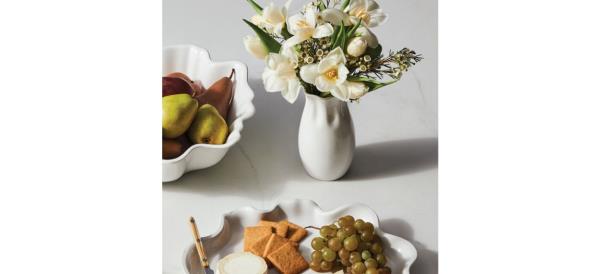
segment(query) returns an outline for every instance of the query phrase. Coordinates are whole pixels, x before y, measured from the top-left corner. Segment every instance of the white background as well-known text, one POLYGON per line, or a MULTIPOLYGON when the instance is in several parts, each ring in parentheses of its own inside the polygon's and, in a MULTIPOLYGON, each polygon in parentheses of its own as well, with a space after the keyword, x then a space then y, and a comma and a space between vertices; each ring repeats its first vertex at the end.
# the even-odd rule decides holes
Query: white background
MULTIPOLYGON (((250 18, 255 12, 245 1, 231 2, 227 5, 217 1, 171 0, 163 2, 163 45, 194 44, 208 49, 214 61, 239 60, 248 65, 250 84, 255 93, 256 115, 245 122, 240 143, 233 147, 217 166, 187 174, 179 180, 163 185, 163 271, 170 274, 182 272, 182 253, 193 243, 186 220, 192 215, 198 220, 199 229, 206 235, 211 234, 219 228, 223 214, 241 207, 250 205, 262 209, 269 209, 282 200, 299 198, 314 200, 326 210, 353 203, 365 203, 378 213, 383 231, 406 238, 416 246, 419 257, 411 269, 414 274, 437 274, 437 5, 435 0, 382 1, 380 5, 390 18, 383 25, 372 29, 377 34, 386 54, 391 49, 411 48, 424 55, 425 59, 408 72, 399 83, 379 90, 362 98, 359 104, 350 104, 350 110, 354 120, 357 145, 355 158, 348 174, 336 182, 321 182, 310 177, 304 170, 299 157, 297 141, 298 127, 304 104, 303 95, 293 106, 286 102, 279 93, 265 93, 261 78, 265 62, 255 58, 245 51, 241 38, 254 32, 241 20, 250 18)), ((295 14, 306 1, 292 1, 290 15, 295 14)), ((287 1, 275 0, 276 5, 282 5, 287 1)))
MULTIPOLYGON (((161 273, 161 226, 160 134, 155 121, 161 118, 159 98, 144 95, 153 90, 158 93, 161 44, 161 1, 106 1, 100 2, 62 1, 12 2, 0 9, 0 24, 4 39, 0 52, 0 73, 3 85, 0 106, 2 169, 0 207, 2 222, 0 237, 0 266, 3 273, 161 273)), ((597 254, 600 226, 597 216, 599 187, 598 162, 600 133, 598 127, 600 88, 597 82, 600 44, 596 37, 599 5, 588 1, 441 1, 440 6, 440 252, 440 273, 598 273, 597 254)))

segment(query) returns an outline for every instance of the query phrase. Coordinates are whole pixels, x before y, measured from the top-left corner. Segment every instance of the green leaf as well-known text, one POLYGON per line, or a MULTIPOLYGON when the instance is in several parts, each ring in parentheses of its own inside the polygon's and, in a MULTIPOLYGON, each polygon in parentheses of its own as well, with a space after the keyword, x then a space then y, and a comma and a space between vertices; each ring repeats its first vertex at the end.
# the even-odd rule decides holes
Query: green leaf
POLYGON ((262 29, 254 24, 245 19, 242 20, 251 27, 260 39, 267 49, 271 52, 275 53, 279 53, 281 46, 281 44, 262 29))
POLYGON ((340 34, 341 38, 341 39, 338 46, 340 46, 345 53, 346 50, 346 45, 347 41, 346 36, 346 28, 342 26, 340 34))
POLYGON ((290 33, 289 32, 287 28, 287 23, 284 23, 281 33, 282 37, 287 40, 288 39, 292 37, 293 35, 290 33))
POLYGON ((349 76, 346 78, 350 81, 362 82, 363 83, 369 88, 369 92, 373 91, 386 86, 394 83, 398 81, 400 79, 391 80, 393 81, 384 82, 380 82, 370 78, 365 77, 349 76))
POLYGON ((343 26, 336 26, 334 32, 332 35, 333 40, 331 44, 331 50, 335 48, 340 38, 341 28, 342 30, 343 26))
POLYGON ((355 25, 353 27, 348 33, 347 37, 350 38, 352 38, 354 35, 359 26, 361 25, 362 19, 359 19, 359 22, 355 25))
POLYGON ((327 8, 326 7, 322 0, 320 0, 318 4, 319 11, 323 11, 327 8))
POLYGON ((342 11, 349 5, 351 0, 345 0, 341 5, 341 9, 342 11))
POLYGON ((263 8, 253 0, 246 0, 250 5, 258 14, 262 14, 262 12, 263 8))

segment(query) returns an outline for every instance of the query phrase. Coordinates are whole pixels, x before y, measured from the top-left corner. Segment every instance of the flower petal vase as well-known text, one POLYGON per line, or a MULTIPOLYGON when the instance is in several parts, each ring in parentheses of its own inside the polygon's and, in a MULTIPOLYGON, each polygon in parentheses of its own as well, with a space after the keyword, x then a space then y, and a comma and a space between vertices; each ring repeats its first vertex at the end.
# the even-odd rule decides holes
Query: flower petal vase
POLYGON ((324 98, 314 95, 306 93, 306 100, 299 127, 298 143, 301 160, 306 171, 313 177, 320 180, 335 180, 343 176, 348 170, 353 158, 355 146, 355 136, 352 118, 346 102, 337 99, 332 97, 328 98, 324 98))

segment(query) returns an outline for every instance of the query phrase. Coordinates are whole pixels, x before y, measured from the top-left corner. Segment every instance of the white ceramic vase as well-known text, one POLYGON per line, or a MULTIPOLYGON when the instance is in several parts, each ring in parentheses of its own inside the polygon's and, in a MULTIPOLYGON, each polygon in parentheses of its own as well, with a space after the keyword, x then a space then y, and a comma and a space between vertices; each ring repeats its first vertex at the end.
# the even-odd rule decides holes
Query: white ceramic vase
POLYGON ((298 142, 300 156, 305 169, 312 177, 321 180, 335 180, 343 176, 349 168, 352 161, 355 147, 355 138, 353 122, 346 102, 341 101, 334 97, 328 98, 322 98, 318 96, 306 93, 306 100, 300 124, 298 142))

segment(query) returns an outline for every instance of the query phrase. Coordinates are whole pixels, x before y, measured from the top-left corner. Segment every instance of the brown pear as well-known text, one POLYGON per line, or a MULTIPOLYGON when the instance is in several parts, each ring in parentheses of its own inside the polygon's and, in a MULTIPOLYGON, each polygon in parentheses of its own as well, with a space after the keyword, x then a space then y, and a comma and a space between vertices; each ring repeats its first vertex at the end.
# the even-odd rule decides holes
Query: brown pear
POLYGON ((184 153, 191 145, 191 143, 185 134, 175 139, 168 139, 164 138, 162 141, 163 142, 162 159, 173 159, 178 157, 184 153))
POLYGON ((211 85, 203 94, 198 97, 199 105, 209 104, 215 107, 220 115, 227 121, 228 119, 228 114, 233 97, 233 85, 232 78, 235 74, 235 70, 233 68, 231 74, 227 77, 223 77, 211 85))
POLYGON ((192 97, 196 97, 204 93, 205 89, 199 81, 195 82, 191 80, 188 76, 183 73, 177 72, 173 72, 175 73, 170 73, 163 77, 162 84, 162 91, 163 97, 171 95, 186 93, 192 96, 192 97))

